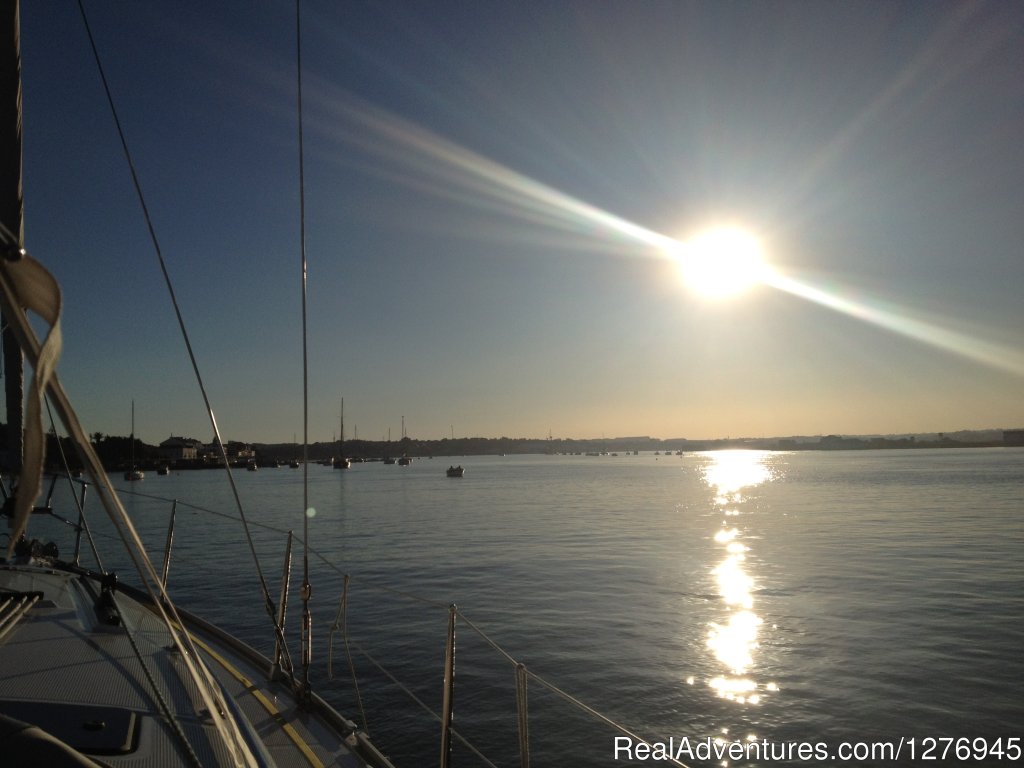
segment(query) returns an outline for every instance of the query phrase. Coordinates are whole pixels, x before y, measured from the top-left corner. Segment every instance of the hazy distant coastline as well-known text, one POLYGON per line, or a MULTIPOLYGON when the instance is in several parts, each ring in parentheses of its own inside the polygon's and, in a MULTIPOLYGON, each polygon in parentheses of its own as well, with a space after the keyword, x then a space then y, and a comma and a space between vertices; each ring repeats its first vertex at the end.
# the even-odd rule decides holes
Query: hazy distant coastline
MULTIPOLYGON (((345 441, 345 454, 350 457, 495 455, 506 454, 623 454, 635 452, 669 454, 684 452, 740 448, 772 450, 855 450, 990 447, 1024 445, 1024 429, 1004 430, 999 429, 941 433, 844 436, 840 435, 694 440, 683 438, 663 439, 641 436, 584 439, 483 437, 430 440, 404 439, 400 441, 345 441)), ((252 445, 258 456, 283 460, 293 457, 296 449, 294 444, 256 444, 252 445)), ((312 460, 327 458, 338 453, 338 443, 331 442, 311 444, 308 454, 312 460)))
MULTIPOLYGON (((679 453, 742 448, 781 451, 980 448, 1024 446, 1024 428, 1010 429, 964 430, 955 432, 877 435, 830 435, 771 437, 749 437, 693 440, 684 438, 663 439, 644 436, 581 439, 565 438, 494 438, 476 437, 423 440, 406 437, 397 441, 346 440, 342 449, 337 441, 312 443, 306 453, 310 462, 323 462, 341 454, 354 459, 380 459, 388 457, 453 457, 478 455, 537 454, 623 455, 636 453, 666 455, 679 453)), ((234 449, 244 448, 244 459, 228 450, 231 464, 293 462, 302 458, 302 447, 294 443, 231 443, 234 449)), ((147 468, 161 465, 194 468, 217 465, 217 452, 208 444, 196 459, 176 459, 167 455, 162 448, 135 439, 134 455, 138 465, 147 468)), ((108 469, 123 468, 132 452, 129 437, 95 433, 90 436, 101 460, 108 469)), ((47 452, 51 466, 60 453, 51 434, 47 452)), ((5 441, 6 425, 0 424, 0 439, 5 441)), ((74 456, 70 446, 64 445, 65 456, 74 456)))

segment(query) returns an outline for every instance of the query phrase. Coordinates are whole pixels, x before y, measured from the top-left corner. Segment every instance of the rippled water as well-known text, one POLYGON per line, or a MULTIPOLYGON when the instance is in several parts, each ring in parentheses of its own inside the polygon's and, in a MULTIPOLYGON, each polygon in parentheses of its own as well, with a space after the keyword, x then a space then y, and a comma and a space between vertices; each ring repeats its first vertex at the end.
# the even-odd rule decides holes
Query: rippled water
MULTIPOLYGON (((310 466, 311 531, 317 690, 352 717, 359 712, 340 640, 335 643, 335 680, 326 676, 326 641, 342 592, 342 573, 352 574, 347 617, 352 637, 434 710, 440 707, 444 636, 449 602, 526 668, 650 741, 721 739, 837 743, 906 738, 1020 736, 1024 705, 1017 686, 1024 677, 1024 449, 801 453, 721 452, 675 456, 465 458, 466 477, 446 478, 447 460, 418 460, 410 468, 358 463, 349 472, 310 466)), ((176 599, 270 651, 270 636, 243 540, 234 522, 180 505, 170 583, 176 599)), ((518 766, 513 666, 468 626, 458 626, 455 724, 495 765, 518 766)), ((631 764, 613 753, 614 730, 569 705, 534 680, 529 683, 530 744, 534 766, 611 766, 631 764)), ((438 764, 439 726, 358 653, 355 662, 370 733, 401 768, 438 764)), ((286 529, 302 533, 301 469, 235 473, 273 594, 279 590, 286 529)), ((164 477, 148 476, 135 492, 196 503, 232 515, 222 472, 187 472, 164 477)), ((158 562, 171 504, 134 494, 126 498, 158 562)), ((455 744, 456 765, 483 765, 465 747, 455 744)), ((731 765, 770 765, 776 761, 738 760, 731 765)), ((298 603, 292 602, 290 626, 297 625, 298 603)), ((301 550, 293 576, 301 579, 301 550)))

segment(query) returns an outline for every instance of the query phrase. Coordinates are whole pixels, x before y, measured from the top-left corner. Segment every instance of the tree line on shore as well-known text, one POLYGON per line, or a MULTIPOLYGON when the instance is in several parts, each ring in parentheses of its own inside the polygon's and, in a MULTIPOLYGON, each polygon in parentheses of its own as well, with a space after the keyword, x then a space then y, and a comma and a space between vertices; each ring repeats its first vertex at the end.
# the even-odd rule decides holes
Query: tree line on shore
MULTIPOLYGON (((829 450, 908 449, 1003 446, 1024 444, 1022 430, 989 430, 948 434, 889 436, 842 436, 836 435, 778 438, 728 438, 712 440, 662 439, 644 436, 591 439, 475 437, 422 440, 405 437, 397 441, 348 440, 343 445, 344 456, 363 459, 436 456, 455 457, 462 456, 516 454, 592 454, 673 453, 740 448, 770 450, 829 450)), ((136 437, 108 435, 97 432, 90 435, 93 446, 104 467, 110 470, 127 467, 134 450, 135 463, 142 467, 173 463, 159 446, 150 445, 136 437)), ((249 445, 254 454, 243 461, 272 462, 288 462, 302 459, 302 448, 294 443, 254 443, 249 445)), ((61 465, 63 456, 73 469, 80 463, 68 439, 49 434, 46 459, 52 468, 61 465)), ((309 461, 325 461, 341 454, 342 448, 337 441, 311 443, 306 452, 309 461)), ((0 424, 0 438, 6 446, 6 425, 0 424)), ((190 464, 199 466, 205 462, 198 460, 190 464)))

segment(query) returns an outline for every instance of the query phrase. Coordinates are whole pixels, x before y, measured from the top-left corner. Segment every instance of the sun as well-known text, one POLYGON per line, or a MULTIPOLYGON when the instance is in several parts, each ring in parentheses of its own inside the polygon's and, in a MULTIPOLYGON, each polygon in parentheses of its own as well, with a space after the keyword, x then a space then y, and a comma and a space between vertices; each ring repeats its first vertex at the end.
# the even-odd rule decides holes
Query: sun
POLYGON ((701 296, 717 299, 733 297, 762 282, 767 272, 762 246, 757 238, 745 229, 730 226, 709 229, 686 241, 680 242, 674 253, 683 280, 690 289, 701 296))

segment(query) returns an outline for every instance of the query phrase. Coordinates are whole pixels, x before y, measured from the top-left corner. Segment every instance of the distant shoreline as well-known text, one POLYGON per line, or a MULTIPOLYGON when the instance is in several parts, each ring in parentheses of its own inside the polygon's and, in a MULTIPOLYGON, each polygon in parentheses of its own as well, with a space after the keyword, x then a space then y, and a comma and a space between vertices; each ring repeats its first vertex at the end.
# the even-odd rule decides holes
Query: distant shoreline
MULTIPOLYGON (((337 441, 313 443, 306 450, 308 462, 328 462, 336 456, 367 460, 396 459, 402 457, 454 457, 488 455, 672 455, 704 451, 747 449, 775 451, 809 451, 904 450, 1009 447, 1024 447, 1024 429, 1006 429, 908 435, 802 436, 759 438, 728 438, 708 440, 666 439, 638 436, 592 439, 481 438, 477 437, 431 440, 418 440, 407 437, 397 441, 348 440, 341 446, 337 441)), ((228 455, 230 465, 242 466, 255 462, 259 467, 300 462, 303 457, 302 447, 294 443, 229 443, 246 450, 238 455, 228 455)), ((138 467, 149 470, 165 466, 181 469, 204 469, 223 465, 217 457, 219 453, 206 446, 196 455, 208 457, 182 460, 136 438, 134 453, 138 467)), ((95 446, 103 464, 109 470, 126 469, 130 438, 95 435, 95 446)), ((52 460, 60 454, 51 435, 46 455, 52 460)))
MULTIPOLYGON (((456 457, 480 455, 675 455, 681 453, 735 449, 753 449, 774 451, 905 450, 1008 447, 1024 446, 1024 431, 1008 431, 1011 440, 963 440, 946 436, 923 439, 916 436, 898 437, 844 437, 835 435, 807 438, 752 438, 709 440, 662 440, 650 438, 617 438, 589 440, 482 438, 419 440, 408 438, 398 441, 346 441, 343 450, 346 457, 370 460, 402 457, 456 457)), ((292 443, 265 444, 252 443, 256 463, 264 466, 301 460, 302 448, 292 443)), ((337 442, 310 444, 307 453, 309 462, 326 461, 342 453, 337 442)), ((192 462, 181 467, 202 468, 202 463, 192 462)), ((247 459, 237 461, 239 465, 247 463, 247 459)))
MULTIPOLYGON (((824 450, 946 449, 1024 446, 1024 430, 1006 430, 1011 438, 966 440, 945 436, 922 439, 917 436, 895 437, 846 437, 831 435, 819 437, 747 438, 708 440, 662 439, 635 437, 580 440, 576 439, 476 438, 429 440, 416 440, 409 438, 396 442, 364 441, 345 441, 344 450, 345 456, 368 458, 411 456, 447 456, 521 454, 599 455, 608 454, 669 454, 732 449, 754 449, 778 451, 824 450)), ((294 459, 295 444, 252 444, 258 456, 282 460, 294 459)), ((309 447, 309 460, 320 460, 339 453, 336 443, 315 443, 309 447)))

